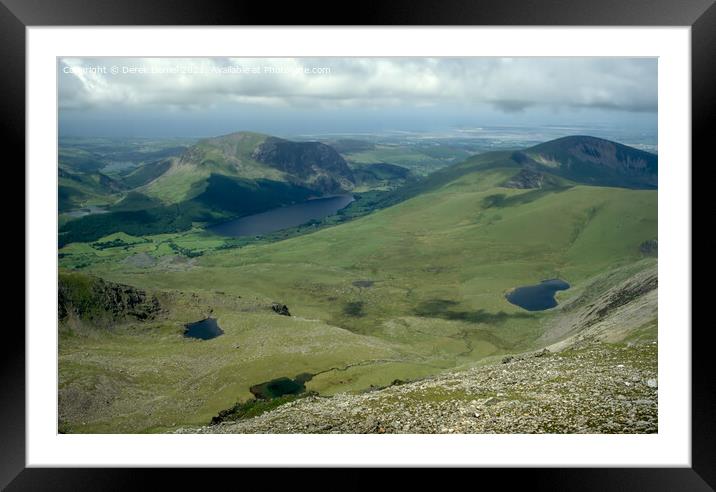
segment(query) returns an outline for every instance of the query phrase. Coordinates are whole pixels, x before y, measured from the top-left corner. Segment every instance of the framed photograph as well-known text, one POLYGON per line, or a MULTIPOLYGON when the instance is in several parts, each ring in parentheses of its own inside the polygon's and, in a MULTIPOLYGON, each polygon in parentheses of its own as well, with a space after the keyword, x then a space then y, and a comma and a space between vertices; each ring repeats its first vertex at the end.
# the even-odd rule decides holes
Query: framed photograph
MULTIPOLYGON (((315 20, 299 5, 281 9, 214 2, 92 3, 1 0, 3 130, 16 154, 7 183, 25 183, 25 331, 6 330, 2 484, 10 489, 123 489, 141 483, 136 468, 354 467, 439 467, 530 468, 541 488, 668 490, 711 490, 714 485, 714 382, 704 331, 692 330, 692 161, 705 159, 709 117, 714 114, 716 11, 712 1, 656 2, 493 2, 399 2, 360 11, 351 19, 315 20)), ((365 477, 353 470, 355 486, 365 477)))

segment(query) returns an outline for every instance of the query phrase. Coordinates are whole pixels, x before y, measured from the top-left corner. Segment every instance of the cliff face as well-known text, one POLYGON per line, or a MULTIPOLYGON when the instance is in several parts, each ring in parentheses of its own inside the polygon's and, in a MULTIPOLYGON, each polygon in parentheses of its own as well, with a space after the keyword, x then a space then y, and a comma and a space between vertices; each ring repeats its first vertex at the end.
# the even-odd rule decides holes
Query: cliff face
POLYGON ((118 320, 128 318, 133 318, 139 320, 151 319, 157 316, 162 309, 157 298, 140 289, 131 286, 110 282, 94 277, 74 272, 72 273, 60 273, 58 285, 58 316, 61 321, 66 319, 70 316, 75 316, 81 319, 94 320, 104 319, 109 320, 118 320))
POLYGON ((319 142, 293 142, 273 137, 269 137, 255 149, 252 156, 256 161, 266 164, 290 175, 307 184, 318 191, 330 193, 349 190, 353 187, 354 179, 353 173, 344 159, 331 147, 319 142))

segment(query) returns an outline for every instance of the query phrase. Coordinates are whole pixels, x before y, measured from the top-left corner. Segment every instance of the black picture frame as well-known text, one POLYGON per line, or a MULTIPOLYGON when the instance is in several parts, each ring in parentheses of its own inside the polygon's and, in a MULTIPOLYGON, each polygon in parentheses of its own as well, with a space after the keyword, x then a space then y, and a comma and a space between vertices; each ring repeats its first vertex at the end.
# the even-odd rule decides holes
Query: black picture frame
MULTIPOLYGON (((386 3, 360 3, 353 9, 342 8, 337 4, 286 2, 279 3, 206 0, 93 0, 0 0, 0 56, 2 71, 0 78, 0 128, 5 147, 14 157, 5 162, 25 162, 25 31, 28 26, 241 25, 396 25, 607 26, 691 26, 692 108, 692 161, 713 162, 711 122, 716 112, 716 7, 713 0, 453 0, 432 1, 402 0, 386 3)), ((596 469, 528 469, 516 474, 502 470, 480 470, 480 480, 499 478, 502 487, 510 485, 527 473, 532 490, 713 490, 716 485, 716 427, 713 412, 716 407, 716 381, 710 362, 712 349, 707 339, 710 325, 692 331, 692 468, 596 469)), ((124 490, 150 483, 148 479, 170 477, 187 485, 206 486, 207 473, 211 473, 211 481, 226 478, 234 470, 162 470, 25 468, 25 336, 20 330, 6 330, 0 345, 3 382, 0 412, 0 485, 8 490, 124 490)), ((340 474, 341 483, 350 488, 368 486, 372 479, 360 470, 352 469, 340 474)), ((25 182, 24 173, 16 166, 17 179, 25 182)), ((688 327, 667 327, 671 329, 692 329, 688 327)))

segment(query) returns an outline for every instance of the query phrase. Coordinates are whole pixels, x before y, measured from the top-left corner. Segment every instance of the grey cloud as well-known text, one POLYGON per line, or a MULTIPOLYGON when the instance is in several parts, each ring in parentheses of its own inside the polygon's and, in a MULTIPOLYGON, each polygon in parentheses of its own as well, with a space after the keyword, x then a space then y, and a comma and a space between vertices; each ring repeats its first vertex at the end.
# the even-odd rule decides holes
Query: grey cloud
POLYGON ((98 109, 115 107, 131 108, 204 109, 233 104, 246 104, 271 107, 313 107, 322 109, 413 107, 447 105, 467 106, 489 104, 504 112, 519 112, 533 106, 561 108, 592 108, 638 112, 657 111, 657 59, 597 58, 295 58, 250 59, 228 58, 180 59, 105 58, 79 59, 64 58, 58 65, 60 107, 65 110, 98 109), (143 68, 154 74, 66 73, 69 66, 75 69, 93 66, 105 67, 108 71, 112 66, 143 68), (219 73, 220 70, 261 69, 266 67, 287 70, 281 73, 219 73), (190 67, 203 73, 169 73, 177 67, 190 67), (329 68, 331 74, 316 74, 310 70, 329 68))
POLYGON ((514 113, 523 112, 527 108, 534 105, 536 103, 530 101, 508 100, 497 100, 491 102, 495 107, 505 112, 510 113, 514 113))

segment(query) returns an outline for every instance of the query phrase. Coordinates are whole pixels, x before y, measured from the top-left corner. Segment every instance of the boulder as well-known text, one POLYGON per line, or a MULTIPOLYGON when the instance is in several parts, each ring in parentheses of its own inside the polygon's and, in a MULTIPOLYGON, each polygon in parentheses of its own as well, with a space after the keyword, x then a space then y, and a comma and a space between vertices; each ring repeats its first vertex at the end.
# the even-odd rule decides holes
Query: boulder
POLYGON ((271 309, 275 312, 280 315, 287 316, 291 316, 291 315, 288 308, 285 304, 278 303, 274 303, 271 305, 271 309))

